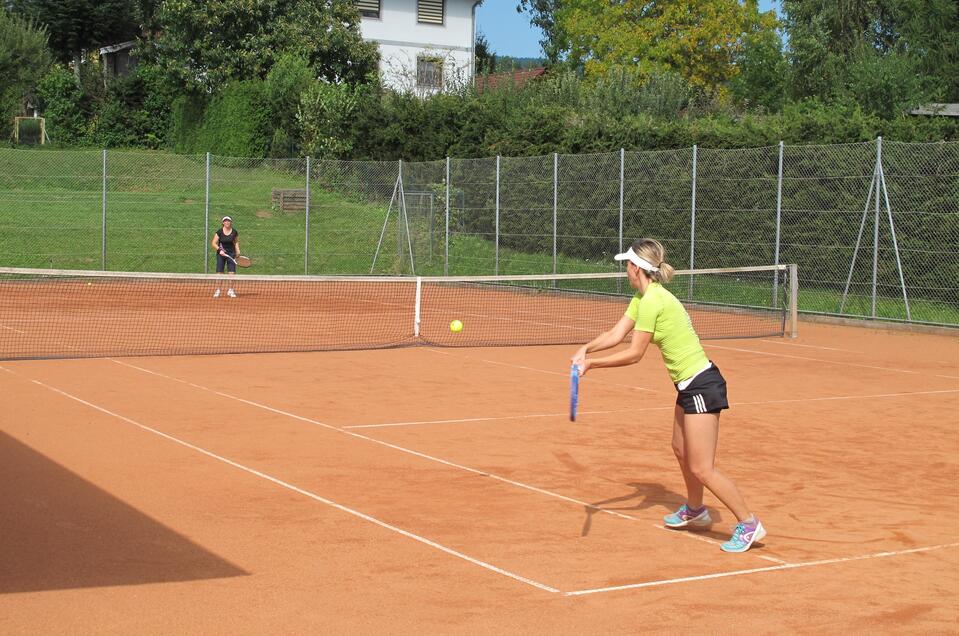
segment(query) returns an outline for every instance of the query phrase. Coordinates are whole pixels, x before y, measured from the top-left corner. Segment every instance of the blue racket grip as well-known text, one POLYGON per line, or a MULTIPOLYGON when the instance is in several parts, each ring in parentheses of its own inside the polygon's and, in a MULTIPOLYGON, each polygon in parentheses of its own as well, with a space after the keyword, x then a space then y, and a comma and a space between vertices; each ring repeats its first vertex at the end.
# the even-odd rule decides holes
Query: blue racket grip
POLYGON ((580 377, 578 365, 574 364, 571 366, 570 385, 570 421, 576 421, 578 403, 579 381, 580 377))

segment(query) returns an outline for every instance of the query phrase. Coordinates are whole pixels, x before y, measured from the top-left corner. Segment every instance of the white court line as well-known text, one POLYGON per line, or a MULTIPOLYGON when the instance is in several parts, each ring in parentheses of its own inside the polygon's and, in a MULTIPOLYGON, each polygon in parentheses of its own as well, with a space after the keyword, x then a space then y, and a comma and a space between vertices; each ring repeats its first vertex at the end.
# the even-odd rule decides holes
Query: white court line
POLYGON ((488 570, 536 588, 557 594, 560 590, 508 571, 483 561, 476 559, 438 543, 323 497, 265 473, 239 463, 129 418, 92 403, 45 383, 22 375, 0 366, 0 369, 96 410, 187 448, 279 486, 386 529, 488 570))
MULTIPOLYGON (((616 517, 633 521, 642 521, 638 518, 616 511, 602 508, 593 504, 517 481, 486 471, 473 468, 446 460, 328 424, 309 418, 190 382, 185 380, 118 360, 107 358, 111 362, 186 385, 204 391, 258 408, 366 441, 437 463, 491 479, 546 496, 582 506, 590 510, 595 510, 616 517)), ((719 545, 718 541, 685 533, 671 533, 679 537, 687 537, 719 545)), ((783 562, 777 558, 749 552, 750 556, 779 563, 783 562)), ((659 529, 659 524, 648 524, 659 529)))
POLYGON ((827 364, 865 368, 884 371, 917 375, 923 375, 951 379, 959 379, 959 376, 953 376, 887 367, 824 359, 754 350, 733 347, 711 344, 704 344, 704 347, 720 349, 769 356, 819 362, 827 364))
MULTIPOLYGON (((959 389, 936 390, 863 395, 851 395, 799 398, 730 403, 730 408, 736 408, 744 406, 752 406, 825 401, 875 399, 924 395, 959 393, 959 389)), ((342 426, 342 430, 400 427, 419 425, 469 423, 568 416, 568 413, 553 413, 551 414, 535 414, 469 418, 380 423, 342 426)), ((674 410, 674 405, 668 406, 645 407, 617 410, 595 411, 580 411, 579 415, 594 415, 645 412, 646 411, 674 410)))
POLYGON ((804 344, 786 341, 780 339, 776 340, 768 339, 760 339, 759 342, 789 346, 818 349, 823 350, 856 353, 861 353, 860 351, 829 347, 818 345, 804 344))
MULTIPOLYGON (((561 417, 569 417, 568 411, 561 413, 535 414, 488 417, 414 421, 342 426, 343 430, 376 428, 399 427, 419 425, 468 423, 507 420, 561 417)), ((674 407, 656 407, 652 409, 630 409, 595 411, 579 411, 579 415, 615 414, 646 410, 663 410, 667 408, 671 410, 674 407)))
MULTIPOLYGON (((551 375, 569 376, 569 371, 560 372, 536 368, 500 361, 477 358, 467 355, 460 356, 465 359, 474 360, 490 364, 515 368, 551 375)), ((627 388, 632 390, 659 393, 658 390, 651 389, 634 385, 630 385, 605 381, 591 378, 590 383, 627 388)), ((439 354, 446 355, 455 356, 455 352, 431 348, 427 348, 426 351, 439 354)))
POLYGON ((958 542, 910 549, 877 553, 850 557, 844 557, 799 563, 785 563, 781 565, 717 573, 705 575, 660 580, 631 584, 565 592, 564 596, 578 596, 616 591, 645 588, 737 576, 766 572, 813 567, 840 563, 889 557, 940 550, 959 546, 958 542))
POLYGON ((0 324, 0 328, 6 329, 21 334, 25 335, 28 333, 26 332, 6 325, 0 324))

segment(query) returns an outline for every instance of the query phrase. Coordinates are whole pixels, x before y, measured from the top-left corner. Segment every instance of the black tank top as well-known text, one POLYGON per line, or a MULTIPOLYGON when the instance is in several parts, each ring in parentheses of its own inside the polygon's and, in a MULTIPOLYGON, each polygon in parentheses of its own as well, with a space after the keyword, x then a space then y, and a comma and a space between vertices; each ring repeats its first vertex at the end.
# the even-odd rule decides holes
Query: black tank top
POLYGON ((222 228, 216 231, 218 237, 220 246, 227 254, 234 255, 236 251, 235 246, 235 242, 238 236, 238 231, 234 228, 229 235, 225 234, 222 228))

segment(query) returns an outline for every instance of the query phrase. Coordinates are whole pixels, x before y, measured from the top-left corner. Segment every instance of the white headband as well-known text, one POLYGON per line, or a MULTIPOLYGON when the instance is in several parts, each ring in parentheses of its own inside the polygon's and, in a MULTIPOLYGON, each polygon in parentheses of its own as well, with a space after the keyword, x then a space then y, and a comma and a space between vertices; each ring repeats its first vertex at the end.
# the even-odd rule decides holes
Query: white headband
POLYGON ((659 272, 659 267, 653 265, 649 262, 639 256, 630 248, 625 252, 614 256, 614 260, 621 261, 628 260, 638 267, 648 272, 659 272))

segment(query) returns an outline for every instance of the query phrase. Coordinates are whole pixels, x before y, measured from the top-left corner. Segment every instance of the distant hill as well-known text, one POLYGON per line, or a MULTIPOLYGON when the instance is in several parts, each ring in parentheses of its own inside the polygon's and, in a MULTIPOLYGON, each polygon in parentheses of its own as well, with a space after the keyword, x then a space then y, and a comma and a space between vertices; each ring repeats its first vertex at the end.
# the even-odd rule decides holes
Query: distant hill
POLYGON ((501 55, 496 55, 495 72, 507 72, 513 70, 519 70, 542 67, 546 65, 546 58, 522 57, 516 57, 501 55))

